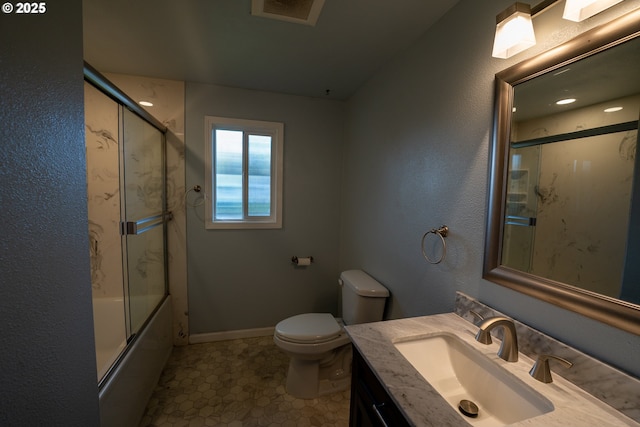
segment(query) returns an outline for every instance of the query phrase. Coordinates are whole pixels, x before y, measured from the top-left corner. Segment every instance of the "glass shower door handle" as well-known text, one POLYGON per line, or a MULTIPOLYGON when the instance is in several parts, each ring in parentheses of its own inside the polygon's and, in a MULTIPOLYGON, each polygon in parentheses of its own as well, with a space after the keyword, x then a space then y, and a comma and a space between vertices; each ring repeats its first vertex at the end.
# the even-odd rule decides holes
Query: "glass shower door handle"
POLYGON ((121 222, 121 235, 136 235, 141 234, 153 228, 163 224, 173 218, 173 213, 169 211, 162 214, 150 217, 145 218, 137 221, 131 221, 121 222))
POLYGON ((171 211, 151 216, 135 221, 128 221, 122 222, 123 237, 125 240, 127 257, 126 272, 128 279, 126 292, 129 311, 128 316, 128 330, 131 337, 137 334, 167 293, 166 283, 166 266, 167 260, 165 250, 165 225, 172 216, 171 211))

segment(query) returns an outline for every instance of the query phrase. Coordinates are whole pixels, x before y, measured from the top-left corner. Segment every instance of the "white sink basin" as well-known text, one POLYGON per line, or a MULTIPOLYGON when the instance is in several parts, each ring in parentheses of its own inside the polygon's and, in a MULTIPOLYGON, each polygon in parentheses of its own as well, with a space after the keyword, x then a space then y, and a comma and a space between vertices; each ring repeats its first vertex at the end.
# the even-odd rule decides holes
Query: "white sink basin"
POLYGON ((553 404, 547 399, 483 354, 454 335, 448 334, 440 334, 393 343, 398 350, 453 408, 457 411, 462 400, 472 401, 478 408, 478 415, 474 418, 460 414, 467 422, 474 426, 502 426, 525 420, 554 410, 553 404))

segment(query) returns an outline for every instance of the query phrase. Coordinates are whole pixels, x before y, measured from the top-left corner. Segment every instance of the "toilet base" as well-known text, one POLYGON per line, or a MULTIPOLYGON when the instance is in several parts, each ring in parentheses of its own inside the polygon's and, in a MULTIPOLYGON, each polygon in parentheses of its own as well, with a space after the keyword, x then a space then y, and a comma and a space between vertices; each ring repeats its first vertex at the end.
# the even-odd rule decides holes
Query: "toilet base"
POLYGON ((350 385, 351 375, 351 367, 352 351, 351 344, 348 344, 331 353, 321 360, 308 360, 292 357, 289 364, 289 368, 286 383, 286 389, 287 393, 295 397, 303 399, 312 399, 322 395, 329 394, 348 389, 350 385))

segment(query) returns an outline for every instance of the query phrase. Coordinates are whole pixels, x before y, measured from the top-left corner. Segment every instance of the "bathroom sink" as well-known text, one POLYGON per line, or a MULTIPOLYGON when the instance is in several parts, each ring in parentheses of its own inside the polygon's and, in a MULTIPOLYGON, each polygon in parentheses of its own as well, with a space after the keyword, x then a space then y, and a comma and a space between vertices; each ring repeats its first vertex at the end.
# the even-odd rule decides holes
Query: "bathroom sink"
POLYGON ((547 399, 482 353, 452 334, 439 334, 394 342, 395 347, 455 410, 460 412, 462 417, 473 426, 502 426, 525 420, 553 411, 553 404, 547 399), (461 405, 461 401, 470 401, 474 404, 469 407, 467 402, 461 405))

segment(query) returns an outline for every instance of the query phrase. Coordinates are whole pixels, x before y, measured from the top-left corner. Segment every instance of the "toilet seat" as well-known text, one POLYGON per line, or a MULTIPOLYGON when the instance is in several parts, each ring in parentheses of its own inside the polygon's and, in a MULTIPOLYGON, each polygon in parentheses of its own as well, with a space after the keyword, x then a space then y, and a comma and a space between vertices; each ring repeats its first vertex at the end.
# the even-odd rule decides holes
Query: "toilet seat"
POLYGON ((342 328, 333 316, 329 313, 307 313, 290 317, 278 323, 275 328, 276 335, 282 340, 295 343, 306 344, 310 344, 321 343, 333 340, 343 332, 342 328))

